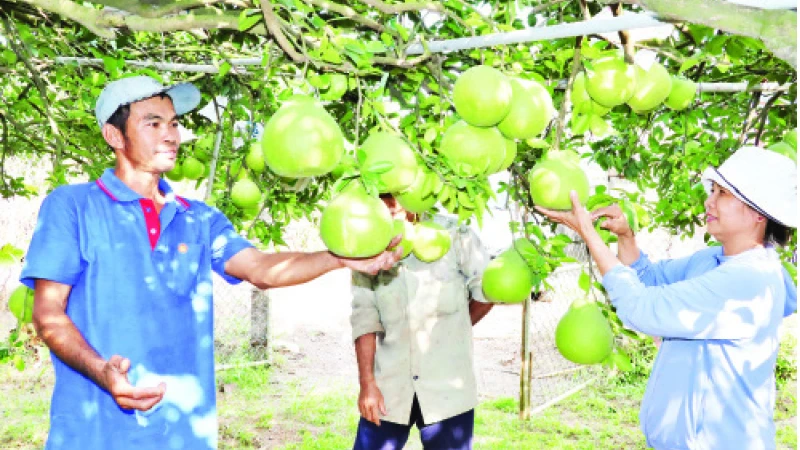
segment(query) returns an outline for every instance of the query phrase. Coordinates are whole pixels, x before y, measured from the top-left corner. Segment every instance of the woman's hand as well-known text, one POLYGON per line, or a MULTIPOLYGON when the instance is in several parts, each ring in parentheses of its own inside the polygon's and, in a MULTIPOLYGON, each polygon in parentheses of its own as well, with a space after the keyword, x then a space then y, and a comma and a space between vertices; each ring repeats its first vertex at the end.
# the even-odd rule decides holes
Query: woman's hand
POLYGON ((606 219, 600 225, 600 227, 606 229, 620 237, 633 237, 634 233, 631 229, 627 218, 618 204, 613 205, 597 209, 591 213, 591 217, 592 221, 605 217, 606 219))
POLYGON ((570 191, 570 197, 572 204, 572 211, 560 211, 552 210, 536 206, 535 209, 544 215, 554 222, 562 224, 578 233, 581 237, 585 239, 586 235, 589 231, 595 232, 592 221, 592 216, 580 202, 575 191, 570 191))

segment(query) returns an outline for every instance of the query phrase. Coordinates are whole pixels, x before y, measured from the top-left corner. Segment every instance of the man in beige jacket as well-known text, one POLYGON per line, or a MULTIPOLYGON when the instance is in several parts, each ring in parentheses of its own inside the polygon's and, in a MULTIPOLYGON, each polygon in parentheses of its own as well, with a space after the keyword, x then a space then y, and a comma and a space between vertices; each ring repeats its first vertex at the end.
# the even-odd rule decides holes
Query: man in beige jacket
MULTIPOLYGON (((481 286, 481 275, 488 262, 488 255, 477 236, 467 226, 460 226, 444 217, 438 216, 434 220, 449 228, 452 239, 451 249, 444 257, 431 263, 421 262, 411 254, 391 269, 372 276, 354 273, 351 322, 359 370, 360 392, 358 404, 361 415, 354 450, 399 449, 405 445, 412 425, 418 426, 424 449, 472 449, 474 408, 477 404, 477 389, 473 367, 472 326, 484 317, 493 306, 484 299, 481 286)), ((382 195, 395 218, 414 220, 390 195, 382 195)))

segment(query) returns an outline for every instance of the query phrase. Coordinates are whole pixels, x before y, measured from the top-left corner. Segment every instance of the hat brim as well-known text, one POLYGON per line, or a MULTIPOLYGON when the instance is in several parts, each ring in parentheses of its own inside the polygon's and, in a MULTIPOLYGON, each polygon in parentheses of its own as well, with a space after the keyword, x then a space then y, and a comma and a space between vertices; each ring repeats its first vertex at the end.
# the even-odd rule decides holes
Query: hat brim
POLYGON ((191 83, 180 83, 166 88, 163 92, 171 97, 175 111, 178 116, 185 114, 193 110, 199 105, 202 96, 198 88, 191 83))

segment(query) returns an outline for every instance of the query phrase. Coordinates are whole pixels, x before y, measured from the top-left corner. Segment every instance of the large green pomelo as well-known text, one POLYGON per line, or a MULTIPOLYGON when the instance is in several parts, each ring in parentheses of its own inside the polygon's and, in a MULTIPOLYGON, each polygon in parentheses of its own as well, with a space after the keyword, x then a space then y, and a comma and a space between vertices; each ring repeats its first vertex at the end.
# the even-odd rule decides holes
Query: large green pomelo
POLYGON ((486 127, 493 126, 499 123, 510 111, 513 92, 509 79, 501 72, 491 67, 481 65, 470 68, 459 76, 455 83, 453 97, 456 110, 459 116, 465 121, 473 126, 486 127))
POLYGON ((513 95, 510 112, 506 116, 497 126, 498 130, 507 138, 516 139, 527 139, 538 135, 543 132, 553 117, 555 110, 552 99, 547 89, 537 82, 515 78, 511 82, 513 95))
POLYGON ((691 104, 695 97, 697 92, 698 86, 695 82, 682 77, 673 76, 670 92, 665 102, 666 106, 673 110, 679 111, 685 109, 691 104))
POLYGON ((634 66, 627 64, 620 56, 604 56, 592 62, 592 70, 587 70, 585 88, 593 100, 603 106, 611 108, 624 103, 635 93, 636 73, 634 66))
POLYGON ((202 178, 204 174, 206 169, 206 165, 199 160, 191 156, 185 158, 182 164, 182 172, 184 177, 190 180, 198 180, 202 178))
POLYGON ((636 112, 639 113, 650 111, 656 108, 668 97, 671 90, 672 81, 671 76, 662 65, 655 61, 646 69, 640 65, 636 65, 636 82, 634 94, 626 103, 636 112))
POLYGON ((264 153, 262 149, 263 145, 260 141, 251 143, 247 154, 245 158, 245 164, 255 173, 263 173, 266 167, 266 164, 264 158, 264 153))
POLYGON ((796 163, 797 161, 797 150, 790 145, 783 141, 781 141, 767 147, 766 149, 781 154, 790 158, 796 163))
POLYGON ((563 357, 570 361, 580 364, 599 364, 607 358, 613 349, 613 334, 607 320, 595 301, 580 299, 573 302, 568 310, 561 318, 556 328, 555 339, 557 348, 563 357))
POLYGON ((266 123, 262 140, 262 147, 266 164, 273 172, 282 177, 301 178, 324 175, 336 168, 344 153, 344 138, 338 125, 330 114, 314 102, 302 101, 288 103, 280 108, 266 123))
POLYGON ((499 153, 504 156, 506 144, 503 135, 494 127, 482 128, 470 125, 462 120, 450 126, 445 132, 440 145, 439 152, 447 157, 457 171, 460 169, 465 175, 473 176, 486 174, 492 168, 490 164, 494 159, 492 153, 499 153))
POLYGON ((394 134, 383 132, 374 132, 364 142, 361 147, 365 158, 360 164, 362 172, 379 163, 392 163, 392 168, 378 176, 385 187, 382 192, 400 192, 408 188, 415 181, 419 168, 416 154, 403 138, 394 134))
POLYGON ((167 178, 173 181, 179 181, 183 179, 182 166, 180 162, 176 161, 173 169, 169 171, 164 173, 167 178))
POLYGON ((488 264, 483 274, 482 282, 483 292, 487 300, 499 303, 520 303, 530 296, 534 281, 532 274, 527 264, 517 250, 510 248, 499 255, 488 264))
POLYGON ((353 187, 345 190, 336 196, 324 209, 320 221, 320 235, 327 248, 336 255, 351 258, 363 258, 375 256, 386 250, 394 235, 394 226, 392 217, 388 209, 380 199, 370 196, 361 187, 353 187))
POLYGON ((22 323, 31 323, 34 303, 34 291, 26 286, 22 285, 14 290, 8 300, 8 306, 11 313, 22 323))
POLYGON ((586 90, 586 78, 585 74, 582 70, 576 76, 573 82, 573 86, 570 95, 571 101, 574 106, 572 111, 585 114, 595 114, 601 116, 610 111, 610 108, 601 105, 593 100, 586 90))
POLYGON ((420 261, 427 262, 432 262, 441 258, 449 251, 452 241, 449 231, 443 226, 437 223, 430 221, 424 221, 416 224, 414 228, 413 237, 413 253, 420 261))
POLYGON ((508 169, 515 160, 517 155, 517 143, 513 140, 505 138, 506 145, 504 159, 500 167, 494 172, 500 172, 508 169))
POLYGON ((423 213, 427 211, 435 205, 437 198, 433 190, 436 186, 436 182, 433 178, 438 178, 438 175, 431 171, 426 169, 420 168, 413 184, 401 193, 395 193, 394 197, 406 211, 417 214, 423 213))
POLYGON ((585 203, 589 196, 589 183, 588 178, 573 156, 560 154, 569 152, 551 152, 551 154, 534 165, 528 175, 530 194, 534 204, 550 209, 559 210, 572 210, 572 203, 570 197, 570 191, 575 190, 581 203, 585 203))
POLYGON ((402 219, 394 219, 393 224, 393 236, 402 235, 403 237, 401 241, 398 245, 403 249, 402 258, 406 258, 413 250, 413 235, 414 227, 412 223, 402 219))
POLYGON ((232 187, 231 192, 231 201, 236 206, 243 209, 250 209, 256 206, 260 202, 262 194, 256 183, 249 179, 243 179, 235 182, 232 187))

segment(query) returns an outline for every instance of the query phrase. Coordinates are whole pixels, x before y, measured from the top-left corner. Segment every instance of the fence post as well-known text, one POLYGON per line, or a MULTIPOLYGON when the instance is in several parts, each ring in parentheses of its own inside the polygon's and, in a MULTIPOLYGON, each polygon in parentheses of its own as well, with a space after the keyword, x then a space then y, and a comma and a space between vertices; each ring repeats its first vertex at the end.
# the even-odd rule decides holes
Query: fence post
POLYGON ((266 361, 270 360, 271 341, 270 318, 270 298, 267 292, 254 287, 251 294, 251 317, 250 338, 251 354, 253 359, 257 361, 262 360, 266 361))
POLYGON ((531 396, 532 368, 533 355, 532 355, 530 334, 531 320, 531 298, 529 295, 523 303, 522 318, 521 345, 520 393, 520 420, 529 420, 531 413, 531 396))

